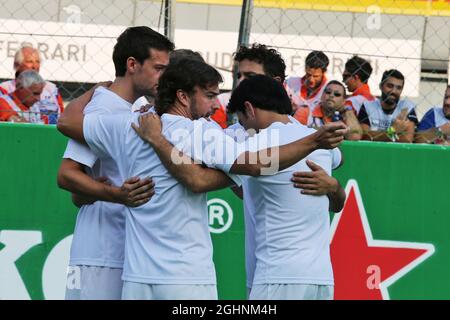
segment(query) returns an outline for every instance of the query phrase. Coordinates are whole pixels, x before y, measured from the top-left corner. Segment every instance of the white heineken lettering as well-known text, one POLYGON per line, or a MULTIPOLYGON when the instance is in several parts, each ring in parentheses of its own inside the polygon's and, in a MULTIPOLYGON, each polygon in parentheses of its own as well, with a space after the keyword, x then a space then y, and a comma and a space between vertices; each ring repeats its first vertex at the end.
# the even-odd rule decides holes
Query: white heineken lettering
POLYGON ((0 232, 0 242, 6 246, 0 251, 0 299, 29 300, 30 298, 29 294, 17 268, 15 262, 30 249, 35 246, 42 243, 42 235, 40 231, 28 231, 4 230, 0 232))
POLYGON ((56 244, 47 257, 44 266, 42 274, 42 283, 45 299, 54 300, 64 299, 66 278, 67 278, 67 286, 72 286, 75 288, 80 288, 80 271, 78 267, 73 268, 71 273, 67 274, 67 267, 69 260, 70 249, 73 236, 70 235, 56 244))

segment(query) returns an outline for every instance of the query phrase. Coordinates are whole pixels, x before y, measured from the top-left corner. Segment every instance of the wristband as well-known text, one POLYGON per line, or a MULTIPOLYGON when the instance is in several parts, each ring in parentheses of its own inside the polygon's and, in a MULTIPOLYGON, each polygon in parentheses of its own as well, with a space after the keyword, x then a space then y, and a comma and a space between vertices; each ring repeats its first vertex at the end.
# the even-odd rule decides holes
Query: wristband
POLYGON ((387 136, 391 139, 392 142, 395 142, 398 138, 398 136, 394 127, 392 126, 390 126, 386 131, 387 136))

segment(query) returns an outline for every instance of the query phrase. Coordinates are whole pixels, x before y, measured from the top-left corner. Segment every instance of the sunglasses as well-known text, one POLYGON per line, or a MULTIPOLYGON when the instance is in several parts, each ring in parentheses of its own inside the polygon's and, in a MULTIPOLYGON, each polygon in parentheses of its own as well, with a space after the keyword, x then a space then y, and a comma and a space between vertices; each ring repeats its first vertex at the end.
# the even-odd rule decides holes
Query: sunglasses
POLYGON ((331 94, 335 97, 339 97, 343 96, 343 94, 337 91, 325 90, 324 93, 328 95, 332 95, 331 94))

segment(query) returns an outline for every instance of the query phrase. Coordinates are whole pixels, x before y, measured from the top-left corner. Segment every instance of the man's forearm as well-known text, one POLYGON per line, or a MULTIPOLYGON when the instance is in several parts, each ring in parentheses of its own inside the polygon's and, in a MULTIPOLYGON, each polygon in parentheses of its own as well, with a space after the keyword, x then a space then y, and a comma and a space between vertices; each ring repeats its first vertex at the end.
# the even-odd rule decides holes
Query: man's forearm
POLYGON ((95 201, 103 201, 119 203, 118 194, 118 188, 100 182, 94 179, 85 173, 82 166, 74 161, 66 159, 64 159, 58 174, 57 182, 59 187, 68 191, 74 194, 80 195, 94 200, 95 201))
POLYGON ((72 202, 76 207, 80 208, 84 205, 86 205, 94 203, 96 200, 88 197, 77 194, 72 193, 72 202))
POLYGON ((91 99, 94 92, 95 91, 91 89, 85 93, 81 96, 71 101, 65 109, 65 110, 61 115, 58 120, 57 127, 60 132, 66 136, 73 139, 81 142, 85 142, 83 132, 83 123, 84 115, 83 113, 84 109, 91 99))
POLYGON ((416 143, 432 143, 441 136, 438 129, 436 128, 432 128, 427 130, 417 132, 414 139, 416 143))
POLYGON ((408 143, 412 143, 414 139, 414 132, 406 132, 404 133, 399 135, 399 140, 398 138, 397 142, 408 143))
POLYGON ((193 192, 198 193, 208 192, 225 188, 234 184, 234 182, 224 173, 222 171, 203 167, 199 164, 195 164, 193 160, 178 150, 168 141, 162 136, 160 140, 152 146, 163 164, 172 176, 188 188, 193 192))
POLYGON ((373 141, 386 142, 392 142, 392 140, 387 134, 385 131, 366 131, 365 133, 364 131, 363 138, 365 140, 373 141))
POLYGON ((353 140, 358 141, 356 140, 361 140, 362 136, 362 130, 357 118, 356 117, 353 111, 349 110, 344 113, 344 121, 348 126, 350 130, 346 137, 347 140, 353 140))
POLYGON ((282 146, 269 148, 256 152, 245 152, 238 157, 231 168, 230 172, 236 174, 256 176, 272 174, 285 169, 293 165, 307 156, 318 148, 318 145, 315 140, 315 133, 304 138, 282 146))
POLYGON ((327 196, 329 200, 329 210, 332 212, 340 212, 343 208, 345 202, 346 196, 345 191, 340 184, 336 179, 337 186, 336 184, 336 189, 328 193, 327 196))

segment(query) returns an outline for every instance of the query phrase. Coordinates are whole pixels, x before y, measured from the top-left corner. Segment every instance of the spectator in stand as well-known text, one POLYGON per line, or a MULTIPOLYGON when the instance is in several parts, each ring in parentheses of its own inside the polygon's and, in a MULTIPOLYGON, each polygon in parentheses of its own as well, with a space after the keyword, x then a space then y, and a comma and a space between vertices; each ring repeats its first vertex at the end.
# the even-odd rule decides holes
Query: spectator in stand
POLYGON ((346 105, 351 107, 359 114, 362 104, 367 101, 370 102, 375 100, 375 98, 371 93, 370 89, 368 85, 368 81, 370 77, 372 72, 372 68, 369 61, 357 56, 354 56, 346 62, 345 67, 343 74, 343 81, 347 87, 348 91, 353 93, 346 101, 346 105))
MULTIPOLYGON (((15 55, 14 60, 15 79, 0 83, 0 87, 9 94, 15 91, 17 78, 23 71, 32 70, 39 73, 41 61, 39 51, 33 47, 25 46, 18 50, 15 55)), ((44 114, 46 113, 59 115, 63 112, 64 108, 62 99, 55 84, 46 81, 39 100, 36 103, 35 109, 44 114)), ((49 124, 56 124, 57 118, 49 117, 49 124)))
POLYGON ((285 88, 292 101, 294 116, 300 123, 310 126, 312 123, 312 112, 316 106, 320 104, 323 92, 327 83, 326 71, 329 64, 329 58, 321 51, 313 51, 307 55, 305 62, 305 75, 302 77, 291 77, 286 80, 285 88))
MULTIPOLYGON (((266 75, 282 83, 285 81, 285 72, 286 66, 284 61, 279 52, 262 44, 254 44, 250 47, 241 46, 238 51, 234 53, 234 61, 238 66, 238 81, 245 79, 258 74, 266 75)), ((219 106, 219 109, 210 117, 214 120, 223 128, 227 127, 226 107, 229 101, 232 92, 221 93, 217 98, 219 106)))
POLYGON ((362 130, 354 111, 352 107, 348 106, 345 106, 345 101, 346 93, 345 86, 340 82, 332 79, 326 86, 321 98, 320 104, 315 107, 312 112, 313 121, 312 126, 317 128, 322 126, 326 123, 334 121, 343 121, 350 128, 349 133, 344 137, 348 140, 360 140, 362 137, 362 130))
POLYGON ((417 131, 415 142, 418 143, 432 143, 437 144, 450 145, 450 84, 446 89, 443 102, 443 106, 437 106, 431 107, 427 113, 423 117, 418 126, 417 131))
POLYGON ((415 105, 410 101, 406 99, 400 100, 401 94, 404 87, 404 75, 396 69, 384 71, 380 85, 380 89, 382 93, 381 98, 364 102, 358 116, 363 132, 363 139, 374 141, 381 141, 404 142, 409 143, 413 142, 415 129, 418 122, 415 110, 415 105))
POLYGON ((35 71, 29 70, 21 73, 17 79, 17 85, 15 91, 9 94, 6 94, 0 97, 0 121, 20 122, 43 123, 48 123, 51 115, 41 114, 39 109, 36 106, 36 102, 40 99, 45 83, 44 79, 35 71))

